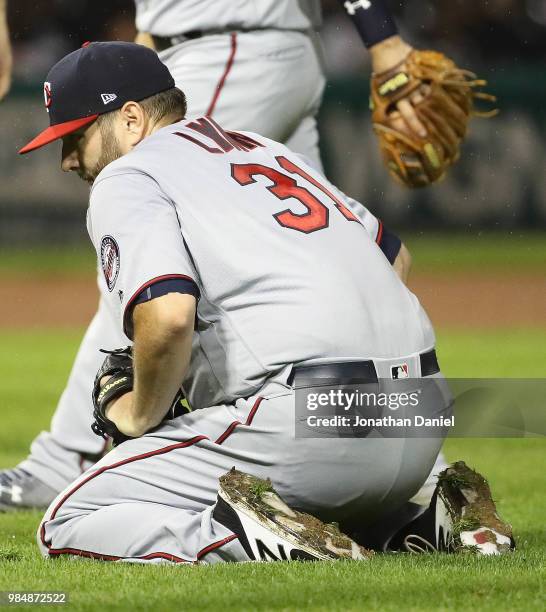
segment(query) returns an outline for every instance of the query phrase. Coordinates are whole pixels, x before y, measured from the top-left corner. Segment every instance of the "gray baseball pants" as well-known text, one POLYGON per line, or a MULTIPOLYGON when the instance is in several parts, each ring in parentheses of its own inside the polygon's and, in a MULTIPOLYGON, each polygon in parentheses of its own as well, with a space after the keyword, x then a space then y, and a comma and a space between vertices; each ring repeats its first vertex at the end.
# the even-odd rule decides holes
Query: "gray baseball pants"
MULTIPOLYGON (((118 446, 75 481, 56 498, 47 511, 38 532, 38 544, 44 556, 75 555, 106 560, 123 560, 137 562, 200 562, 245 561, 249 559, 233 533, 212 517, 220 476, 233 467, 262 478, 270 478, 277 491, 290 506, 313 514, 324 520, 360 524, 402 505, 419 489, 429 474, 442 442, 440 438, 374 438, 354 439, 294 438, 294 390, 285 383, 290 368, 286 368, 280 375, 270 381, 253 397, 238 400, 232 405, 221 405, 195 411, 163 424, 153 432, 118 446)), ((415 359, 409 358, 410 369, 415 368, 415 359)), ((444 380, 437 374, 440 386, 444 380)))

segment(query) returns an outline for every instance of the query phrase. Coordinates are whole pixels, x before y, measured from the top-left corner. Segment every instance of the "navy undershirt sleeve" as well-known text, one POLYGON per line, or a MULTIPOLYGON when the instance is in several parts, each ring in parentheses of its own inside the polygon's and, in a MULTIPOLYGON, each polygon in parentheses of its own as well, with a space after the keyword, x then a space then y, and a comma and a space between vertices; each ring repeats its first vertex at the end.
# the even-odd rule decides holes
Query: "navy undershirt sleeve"
POLYGON ((368 48, 392 36, 398 34, 397 26, 385 0, 339 0, 344 7, 349 17, 353 22, 365 46, 368 48))
POLYGON ((134 298, 132 305, 133 306, 170 293, 177 293, 190 294, 198 299, 200 294, 197 286, 194 281, 183 279, 168 279, 164 280, 161 280, 146 288, 134 298))
POLYGON ((200 296, 200 291, 196 284, 193 280, 184 278, 170 278, 158 280, 147 286, 139 293, 134 296, 126 308, 124 319, 124 330, 128 337, 132 338, 133 332, 132 315, 135 306, 170 293, 175 293, 188 294, 193 295, 198 301, 200 296))
POLYGON ((392 265, 396 259, 400 250, 402 242, 396 235, 389 230, 380 222, 379 232, 376 241, 379 247, 392 265))

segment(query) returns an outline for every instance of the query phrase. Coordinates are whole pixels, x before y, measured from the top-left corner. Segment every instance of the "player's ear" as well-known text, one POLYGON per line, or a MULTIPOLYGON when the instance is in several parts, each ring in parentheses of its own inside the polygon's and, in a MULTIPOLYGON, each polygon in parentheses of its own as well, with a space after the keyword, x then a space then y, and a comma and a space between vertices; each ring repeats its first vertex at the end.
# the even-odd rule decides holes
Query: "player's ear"
POLYGON ((130 145, 136 145, 145 135, 147 127, 147 117, 142 107, 137 102, 129 101, 124 104, 120 111, 119 117, 121 121, 120 127, 124 138, 130 145))

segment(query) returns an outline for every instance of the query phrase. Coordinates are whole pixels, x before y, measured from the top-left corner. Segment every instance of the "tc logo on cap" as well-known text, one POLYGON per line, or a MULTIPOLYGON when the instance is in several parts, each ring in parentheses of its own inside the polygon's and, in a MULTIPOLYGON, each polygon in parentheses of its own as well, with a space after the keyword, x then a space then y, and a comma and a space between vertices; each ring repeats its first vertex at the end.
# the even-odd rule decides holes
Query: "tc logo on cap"
POLYGON ((51 106, 52 100, 51 87, 51 83, 49 82, 44 82, 44 101, 47 112, 49 112, 49 107, 51 106))

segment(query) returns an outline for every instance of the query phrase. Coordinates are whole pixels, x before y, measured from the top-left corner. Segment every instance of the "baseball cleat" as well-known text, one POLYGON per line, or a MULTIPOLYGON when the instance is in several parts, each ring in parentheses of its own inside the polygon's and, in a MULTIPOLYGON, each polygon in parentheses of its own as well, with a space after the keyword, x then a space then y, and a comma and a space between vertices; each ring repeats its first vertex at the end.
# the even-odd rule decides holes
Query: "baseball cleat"
POLYGON ((0 471, 0 512, 34 509, 46 509, 57 495, 58 493, 47 485, 22 468, 16 467, 16 468, 0 471))
POLYGON ((486 479, 478 473, 467 466, 463 461, 458 461, 439 474, 437 487, 428 510, 416 523, 424 524, 425 514, 428 523, 426 530, 416 529, 414 533, 409 533, 404 537, 401 549, 410 552, 474 552, 481 555, 500 555, 516 548, 511 526, 499 517, 486 479))
POLYGON ((269 480, 263 480, 233 469, 221 477, 217 503, 213 514, 214 518, 236 534, 250 560, 262 562, 288 560, 305 560, 309 561, 345 559, 362 560, 368 559, 373 553, 360 546, 340 531, 336 524, 325 524, 314 516, 291 509, 273 489, 269 480))

